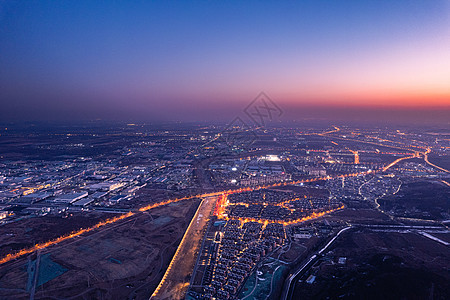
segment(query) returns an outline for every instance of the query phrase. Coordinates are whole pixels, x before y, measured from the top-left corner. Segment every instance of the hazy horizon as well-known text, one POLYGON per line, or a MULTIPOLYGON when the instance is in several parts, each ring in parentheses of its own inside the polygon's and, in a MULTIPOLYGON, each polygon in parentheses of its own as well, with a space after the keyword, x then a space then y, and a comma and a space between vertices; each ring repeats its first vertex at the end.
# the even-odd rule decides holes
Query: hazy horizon
POLYGON ((108 3, 77 1, 4 2, 0 3, 0 119, 6 121, 63 120, 89 120, 94 119, 160 121, 226 121, 237 115, 263 90, 282 108, 286 120, 306 118, 328 118, 332 120, 437 123, 447 123, 450 112, 450 34, 449 1, 348 1, 339 3, 327 1, 302 1, 295 3, 264 2, 186 3, 182 2, 108 3))

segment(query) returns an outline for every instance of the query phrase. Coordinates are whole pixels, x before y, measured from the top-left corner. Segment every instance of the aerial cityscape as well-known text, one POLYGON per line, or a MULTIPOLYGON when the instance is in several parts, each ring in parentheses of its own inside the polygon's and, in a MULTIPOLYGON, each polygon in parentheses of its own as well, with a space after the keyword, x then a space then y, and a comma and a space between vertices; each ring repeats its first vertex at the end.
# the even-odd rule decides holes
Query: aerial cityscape
POLYGON ((338 4, 331 1, 300 1, 293 3, 148 2, 0 2, 0 190, 0 299, 286 299, 448 299, 450 294, 450 79, 449 3, 445 1, 400 1, 396 4, 389 1, 353 1, 338 4))

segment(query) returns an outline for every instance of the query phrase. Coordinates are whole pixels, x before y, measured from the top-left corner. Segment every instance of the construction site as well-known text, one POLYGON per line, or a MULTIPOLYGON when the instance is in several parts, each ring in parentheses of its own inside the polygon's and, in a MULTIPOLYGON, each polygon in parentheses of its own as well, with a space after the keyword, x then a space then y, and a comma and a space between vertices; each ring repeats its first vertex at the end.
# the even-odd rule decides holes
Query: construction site
POLYGON ((0 271, 0 299, 46 299, 50 297, 54 298, 89 299, 141 299, 146 298, 155 290, 162 278, 200 202, 197 198, 170 204, 137 214, 108 226, 77 237, 45 249, 39 250, 35 254, 8 262, 0 271))

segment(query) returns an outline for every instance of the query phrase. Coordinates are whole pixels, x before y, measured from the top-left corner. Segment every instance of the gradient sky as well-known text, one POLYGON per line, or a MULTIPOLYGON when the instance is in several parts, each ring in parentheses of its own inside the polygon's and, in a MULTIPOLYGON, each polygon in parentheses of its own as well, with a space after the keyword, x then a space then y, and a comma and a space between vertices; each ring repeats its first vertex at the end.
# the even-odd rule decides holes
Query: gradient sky
POLYGON ((333 115, 334 111, 358 115, 358 111, 414 111, 413 116, 419 111, 437 111, 450 113, 450 0, 298 1, 218 1, 214 3, 205 1, 0 1, 0 119, 9 120, 116 118, 205 119, 231 115, 244 107, 261 91, 265 91, 278 105, 291 113, 291 117, 306 117, 310 114, 320 116, 333 115))

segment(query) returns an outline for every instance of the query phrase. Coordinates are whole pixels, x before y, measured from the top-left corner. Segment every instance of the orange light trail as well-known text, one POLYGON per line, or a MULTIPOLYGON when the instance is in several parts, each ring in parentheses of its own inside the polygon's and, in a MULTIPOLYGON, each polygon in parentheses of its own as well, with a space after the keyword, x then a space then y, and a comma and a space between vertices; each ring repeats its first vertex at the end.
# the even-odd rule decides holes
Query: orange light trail
POLYGON ((336 126, 332 126, 336 129, 328 131, 318 134, 319 135, 323 136, 324 135, 337 132, 340 131, 340 128, 336 126))
POLYGON ((424 154, 424 158, 425 162, 434 167, 444 172, 449 173, 450 173, 450 171, 441 167, 438 166, 430 162, 428 158, 428 154, 432 151, 431 150, 430 148, 427 148, 427 150, 424 154))
MULTIPOLYGON (((260 218, 254 218, 228 217, 225 213, 226 208, 229 204, 227 200, 228 194, 223 194, 222 198, 216 203, 216 207, 215 214, 219 219, 230 220, 239 220, 243 222, 257 222, 266 225, 270 223, 277 223, 287 225, 295 224, 318 218, 324 215, 344 208, 344 204, 337 208, 319 212, 314 212, 309 215, 305 217, 300 218, 288 221, 275 220, 271 220, 260 218)), ((293 210, 290 207, 286 206, 287 203, 301 199, 302 198, 295 198, 273 205, 276 206, 281 206, 286 208, 291 211, 293 210)), ((246 203, 234 203, 231 205, 243 205, 248 207, 250 205, 246 203)), ((310 199, 309 200, 312 208, 314 207, 310 199)))
POLYGON ((220 195, 216 203, 216 205, 214 211, 214 215, 217 216, 222 216, 225 212, 225 208, 227 205, 227 194, 222 194, 224 195, 220 195))
POLYGON ((150 299, 153 299, 158 293, 165 281, 173 266, 175 262, 179 257, 180 250, 185 242, 186 239, 189 231, 192 226, 197 218, 201 208, 203 201, 202 202, 197 209, 186 230, 175 253, 160 282, 151 296, 150 299))
POLYGON ((358 164, 360 163, 359 158, 359 156, 358 151, 356 151, 352 150, 347 147, 346 148, 347 150, 351 152, 354 156, 354 164, 358 164))
MULTIPOLYGON (((98 223, 91 227, 78 230, 43 243, 39 243, 29 248, 22 249, 17 252, 8 254, 0 259, 0 265, 20 257, 51 246, 70 239, 112 223, 128 218, 137 214, 131 211, 127 213, 98 223)), ((226 196, 232 193, 237 193, 245 191, 249 191, 276 187, 302 183, 333 179, 330 175, 325 177, 321 177, 303 180, 276 183, 264 186, 250 187, 204 194, 173 199, 148 205, 139 209, 139 212, 143 212, 151 209, 184 200, 223 195, 222 199, 226 200, 226 196)), ((287 222, 283 221, 283 224, 292 224, 305 221, 322 216, 330 212, 343 208, 343 206, 334 210, 330 210, 313 214, 304 218, 287 222)), ((397 159, 381 170, 385 171, 402 160, 417 157, 419 157, 420 153, 415 151, 414 155, 397 159)), ((377 171, 368 170, 369 171, 340 175, 333 178, 344 178, 370 174, 377 171)), ((268 223, 278 222, 280 221, 261 220, 262 223, 268 223)), ((431 150, 428 148, 424 155, 428 154, 431 150)), ((340 130, 336 126, 336 131, 340 130)), ((253 220, 256 222, 261 222, 258 220, 253 220)))
POLYGON ((417 152, 416 151, 413 155, 397 159, 388 165, 383 168, 383 171, 386 171, 387 170, 399 162, 403 160, 419 157, 419 153, 417 152))
POLYGON ((232 219, 233 220, 239 220, 242 222, 255 222, 263 224, 276 223, 285 225, 285 226, 299 223, 315 219, 323 216, 330 213, 340 210, 344 208, 344 204, 339 207, 334 209, 330 209, 325 211, 319 212, 314 212, 308 216, 293 220, 288 221, 274 220, 249 218, 229 217, 223 217, 223 219, 228 220, 232 219))
POLYGON ((99 228, 108 224, 114 223, 134 215, 133 211, 125 214, 109 219, 100 222, 89 228, 80 229, 80 230, 72 232, 66 235, 61 236, 55 239, 42 243, 35 244, 33 247, 23 249, 17 252, 12 254, 8 254, 4 257, 0 259, 0 264, 3 264, 24 255, 32 253, 38 250, 46 248, 72 238, 76 237, 93 230, 99 228))

